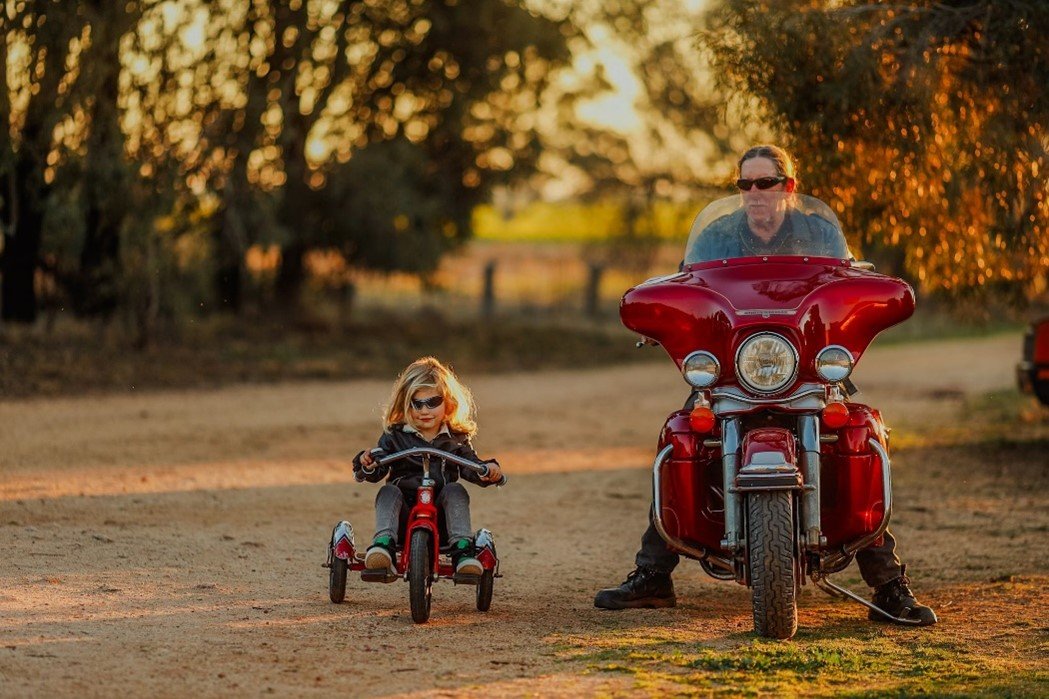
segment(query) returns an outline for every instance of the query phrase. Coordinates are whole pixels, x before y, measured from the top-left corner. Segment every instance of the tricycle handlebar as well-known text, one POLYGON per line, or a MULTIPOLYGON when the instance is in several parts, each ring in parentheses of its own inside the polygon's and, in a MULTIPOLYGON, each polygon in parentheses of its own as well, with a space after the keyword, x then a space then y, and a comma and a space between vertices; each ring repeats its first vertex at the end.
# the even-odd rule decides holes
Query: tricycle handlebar
MULTIPOLYGON (((485 478, 489 475, 489 469, 487 465, 474 462, 443 450, 432 447, 414 447, 383 456, 375 459, 373 468, 379 466, 384 466, 408 457, 430 455, 470 470, 485 478)), ((505 485, 507 480, 505 474, 497 485, 505 485)))

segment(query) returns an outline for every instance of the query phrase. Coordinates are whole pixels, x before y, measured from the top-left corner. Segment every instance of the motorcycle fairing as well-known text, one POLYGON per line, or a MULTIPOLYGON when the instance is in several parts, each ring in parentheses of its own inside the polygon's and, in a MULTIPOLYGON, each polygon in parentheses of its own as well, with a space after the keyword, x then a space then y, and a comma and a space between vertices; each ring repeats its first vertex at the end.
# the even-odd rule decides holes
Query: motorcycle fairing
POLYGON ((744 258, 688 265, 682 273, 631 288, 622 299, 620 312, 623 323, 630 329, 661 344, 679 368, 688 354, 701 348, 714 354, 723 367, 719 385, 735 383, 734 352, 745 337, 761 329, 784 334, 799 351, 798 381, 817 381, 814 366, 816 352, 831 344, 844 346, 857 362, 877 333, 910 317, 914 309, 914 293, 908 285, 898 279, 851 267, 850 262, 826 258, 786 256, 762 258, 744 258))

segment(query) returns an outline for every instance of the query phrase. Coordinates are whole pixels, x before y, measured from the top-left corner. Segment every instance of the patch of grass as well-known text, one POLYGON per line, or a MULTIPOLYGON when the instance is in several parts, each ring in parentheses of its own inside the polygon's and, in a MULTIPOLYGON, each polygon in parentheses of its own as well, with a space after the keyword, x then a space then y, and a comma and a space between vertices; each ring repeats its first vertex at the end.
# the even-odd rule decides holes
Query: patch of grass
POLYGON ((564 646, 563 658, 585 664, 592 671, 632 675, 637 688, 677 694, 819 696, 887 697, 898 696, 1036 696, 1048 674, 1035 662, 991 657, 982 646, 921 635, 904 635, 867 627, 857 630, 801 630, 794 640, 780 643, 741 635, 726 649, 725 638, 685 641, 668 639, 666 634, 651 636, 645 630, 625 631, 621 629, 564 646))

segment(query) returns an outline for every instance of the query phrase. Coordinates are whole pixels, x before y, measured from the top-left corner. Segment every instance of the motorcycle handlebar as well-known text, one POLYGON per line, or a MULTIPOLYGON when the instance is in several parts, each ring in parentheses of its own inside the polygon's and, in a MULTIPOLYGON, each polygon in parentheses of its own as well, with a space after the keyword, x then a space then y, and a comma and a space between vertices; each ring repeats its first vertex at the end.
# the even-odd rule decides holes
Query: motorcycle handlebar
MULTIPOLYGON (((408 449, 379 457, 376 452, 380 450, 372 450, 375 457, 372 468, 384 466, 400 460, 414 456, 430 455, 477 473, 482 478, 488 478, 489 469, 487 465, 474 462, 443 450, 432 447, 413 447, 408 449)), ((504 474, 496 485, 501 486, 506 484, 507 478, 504 474)))

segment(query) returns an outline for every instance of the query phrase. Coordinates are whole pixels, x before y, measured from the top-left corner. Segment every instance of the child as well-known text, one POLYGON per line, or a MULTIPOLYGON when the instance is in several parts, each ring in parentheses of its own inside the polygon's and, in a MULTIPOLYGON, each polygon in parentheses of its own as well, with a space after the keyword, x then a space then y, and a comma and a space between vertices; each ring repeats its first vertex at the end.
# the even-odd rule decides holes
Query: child
MULTIPOLYGON (((433 357, 424 357, 410 364, 396 380, 383 420, 384 431, 378 442, 378 448, 388 454, 419 446, 431 446, 489 467, 488 477, 482 478, 472 471, 449 464, 430 458, 430 476, 435 482, 435 504, 443 509, 457 574, 481 575, 483 566, 473 556, 468 492, 458 480, 459 476, 484 487, 498 482, 503 476, 496 460, 481 461, 470 444, 470 438, 477 432, 473 416, 475 408, 471 394, 452 372, 433 357)), ((362 451, 352 460, 357 481, 377 482, 389 474, 387 483, 381 487, 376 499, 376 531, 374 539, 365 556, 365 568, 378 570, 391 568, 402 514, 413 500, 423 474, 421 457, 411 457, 381 468, 374 467, 375 460, 370 452, 362 451)))

